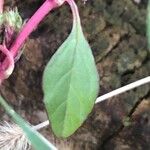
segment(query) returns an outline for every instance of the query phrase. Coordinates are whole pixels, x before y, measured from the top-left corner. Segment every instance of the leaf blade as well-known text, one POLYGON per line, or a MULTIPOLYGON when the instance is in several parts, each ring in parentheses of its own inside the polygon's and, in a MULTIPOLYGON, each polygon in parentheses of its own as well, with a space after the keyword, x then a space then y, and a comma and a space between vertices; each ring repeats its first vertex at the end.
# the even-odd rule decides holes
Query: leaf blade
POLYGON ((52 125, 52 128, 55 134, 60 137, 67 137, 74 133, 81 125, 91 111, 95 101, 98 92, 99 86, 99 82, 98 74, 96 69, 94 59, 90 47, 85 38, 81 29, 80 20, 77 15, 74 20, 72 32, 71 33, 65 42, 64 42, 53 56, 47 65, 44 72, 43 79, 44 102, 48 113, 49 119, 52 125))

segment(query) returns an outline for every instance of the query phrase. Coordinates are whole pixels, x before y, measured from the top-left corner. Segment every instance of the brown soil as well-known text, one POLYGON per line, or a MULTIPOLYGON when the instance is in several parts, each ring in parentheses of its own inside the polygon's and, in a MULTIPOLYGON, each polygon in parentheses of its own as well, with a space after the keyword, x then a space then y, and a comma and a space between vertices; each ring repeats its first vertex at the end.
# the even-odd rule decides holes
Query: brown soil
MULTIPOLYGON (((131 0, 90 0, 84 5, 82 1, 78 0, 78 4, 85 34, 93 50, 100 78, 100 89, 99 96, 112 90, 132 82, 150 75, 150 57, 145 34, 146 34, 146 24, 145 26, 147 0, 142 0, 140 4, 136 4, 131 0)), ((92 112, 86 121, 76 133, 67 139, 59 139, 54 136, 50 128, 45 129, 41 132, 52 141, 56 146, 62 150, 150 150, 150 85, 148 84, 110 99, 95 106, 92 112)), ((42 75, 45 65, 60 45, 69 34, 72 24, 70 11, 67 5, 53 11, 39 26, 26 42, 26 47, 20 59, 16 64, 15 71, 9 79, 2 84, 1 91, 7 100, 8 98, 10 104, 25 118, 32 124, 37 124, 47 119, 42 99, 43 95, 41 85, 42 75)), ((30 17, 41 4, 43 0, 20 0, 12 1, 6 0, 6 6, 17 6, 23 18, 26 19, 30 17)), ((1 118, 7 120, 8 118, 1 109, 1 118)))

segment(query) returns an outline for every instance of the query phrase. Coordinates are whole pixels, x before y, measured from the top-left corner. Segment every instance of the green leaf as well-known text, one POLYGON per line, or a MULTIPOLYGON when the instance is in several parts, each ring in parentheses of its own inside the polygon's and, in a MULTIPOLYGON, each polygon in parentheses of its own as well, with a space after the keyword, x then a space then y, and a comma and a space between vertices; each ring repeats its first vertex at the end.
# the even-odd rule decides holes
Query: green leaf
POLYGON ((74 15, 73 28, 71 33, 65 42, 64 42, 53 56, 47 65, 44 72, 43 79, 44 100, 48 115, 50 121, 54 132, 58 137, 67 137, 74 133, 81 125, 87 117, 91 111, 94 105, 97 96, 99 84, 99 80, 93 56, 90 48, 83 34, 81 26, 77 8, 74 2, 70 0, 70 4, 74 15))
POLYGON ((25 134, 28 139, 28 141, 29 139, 31 143, 35 149, 36 150, 58 150, 50 143, 40 134, 35 130, 25 121, 8 105, 4 99, 0 96, 0 103, 4 108, 6 111, 19 126, 21 127, 25 134))

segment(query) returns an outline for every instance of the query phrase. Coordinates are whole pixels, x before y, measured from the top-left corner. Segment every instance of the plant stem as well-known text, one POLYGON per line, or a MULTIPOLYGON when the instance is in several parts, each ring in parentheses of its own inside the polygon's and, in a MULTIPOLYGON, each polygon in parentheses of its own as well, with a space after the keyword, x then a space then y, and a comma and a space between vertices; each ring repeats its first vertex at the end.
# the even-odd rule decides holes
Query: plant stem
POLYGON ((36 130, 39 130, 49 125, 49 121, 47 121, 49 120, 45 121, 37 125, 36 125, 32 127, 36 130))
POLYGON ((78 21, 79 24, 80 22, 80 20, 78 8, 75 2, 73 1, 75 0, 66 0, 70 6, 70 7, 72 11, 73 17, 73 21, 74 23, 72 24, 76 25, 78 21))
MULTIPOLYGON (((97 98, 95 104, 99 103, 103 101, 118 95, 125 92, 138 87, 145 84, 150 83, 150 76, 149 76, 145 78, 144 78, 129 84, 113 91, 101 96, 97 98)), ((39 130, 43 128, 48 126, 49 125, 49 121, 47 121, 49 120, 45 121, 35 126, 33 126, 34 129, 39 130)))
MULTIPOLYGON (((9 115, 11 116, 14 121, 15 122, 17 123, 20 128, 21 128, 28 140, 30 140, 30 141, 33 146, 33 148, 40 150, 57 150, 57 148, 52 144, 38 132, 34 129, 21 117, 20 116, 20 115, 15 112, 2 97, 1 95, 0 98, 0 105, 2 105, 5 110, 8 114, 9 115)), ((3 149, 2 147, 1 149, 3 149)))
POLYGON ((1 66, 0 75, 0 83, 5 79, 9 77, 9 75, 13 72, 14 66, 14 59, 10 52, 5 46, 1 45, 0 46, 0 51, 4 54, 6 55, 6 59, 8 64, 7 68, 3 68, 3 66, 1 66))
MULTIPOLYGON (((11 46, 10 50, 12 54, 13 57, 15 57, 29 35, 35 30, 38 25, 51 10, 63 4, 64 0, 46 0, 43 4, 35 13, 23 27, 21 31, 14 42, 11 46)), ((7 63, 6 59, 3 63, 3 64, 4 69, 7 65, 7 63)))
POLYGON ((0 0, 0 13, 4 13, 3 12, 4 0, 0 0))
POLYGON ((18 51, 24 43, 25 41, 31 33, 35 30, 38 25, 50 11, 58 6, 58 4, 54 1, 56 0, 46 0, 43 4, 35 13, 24 26, 23 29, 22 29, 14 43, 12 45, 10 49, 10 50, 12 53, 14 57, 15 57, 18 51))
POLYGON ((97 99, 95 103, 97 103, 101 102, 110 98, 118 95, 122 93, 126 92, 142 85, 146 84, 150 82, 150 76, 147 77, 142 79, 135 82, 131 83, 127 85, 117 89, 113 91, 99 97, 97 99))

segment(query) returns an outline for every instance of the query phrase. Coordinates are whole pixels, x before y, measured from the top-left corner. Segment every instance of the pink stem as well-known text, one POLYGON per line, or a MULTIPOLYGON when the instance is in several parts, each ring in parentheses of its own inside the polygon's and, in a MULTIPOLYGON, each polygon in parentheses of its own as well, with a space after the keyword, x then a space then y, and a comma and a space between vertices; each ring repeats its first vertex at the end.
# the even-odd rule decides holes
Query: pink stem
POLYGON ((4 0, 0 0, 0 13, 4 13, 3 12, 4 0))
POLYGON ((73 19, 74 23, 72 24, 76 25, 77 22, 80 23, 80 20, 78 8, 75 2, 73 1, 75 0, 66 0, 70 6, 72 11, 73 17, 73 19))
POLYGON ((2 67, 4 66, 1 66, 0 71, 0 83, 5 79, 9 77, 13 71, 14 67, 14 59, 11 53, 7 48, 2 45, 0 45, 0 51, 4 54, 6 55, 6 60, 8 65, 6 69, 4 68, 2 67))
POLYGON ((55 0, 46 0, 43 4, 30 19, 23 28, 21 32, 19 34, 17 38, 13 44, 12 45, 10 49, 11 52, 14 57, 16 56, 18 51, 24 43, 25 41, 31 33, 31 31, 32 33, 34 29, 35 30, 38 25, 49 12, 56 7, 57 7, 57 2, 56 4, 55 0))
MULTIPOLYGON (((35 13, 30 19, 24 26, 18 36, 14 42, 11 46, 10 50, 12 54, 12 55, 14 58, 17 54, 20 48, 21 48, 25 41, 28 37, 33 31, 34 30, 35 30, 38 25, 51 10, 63 4, 58 3, 59 0, 46 0, 43 4, 35 13)), ((4 69, 7 65, 7 63, 6 59, 3 63, 3 64, 4 69)))

